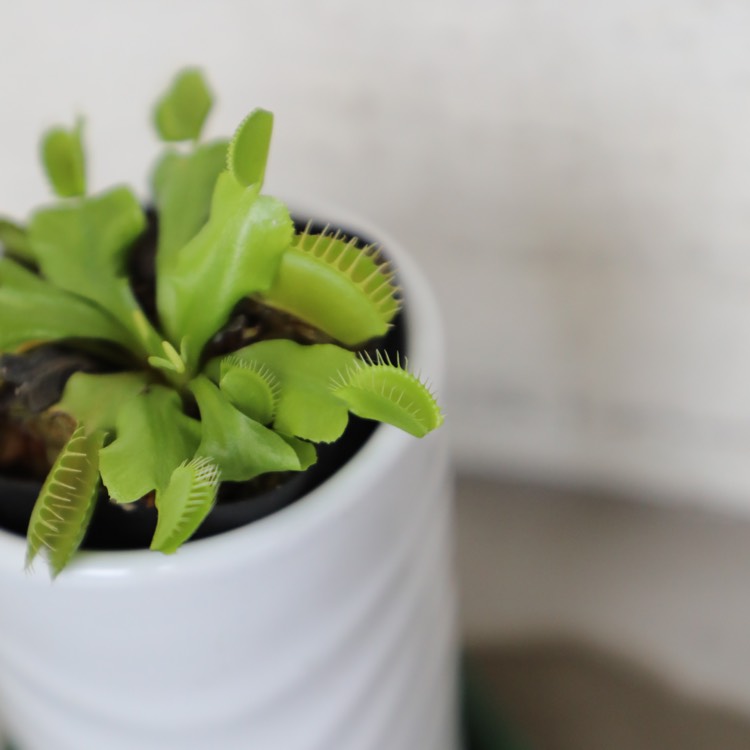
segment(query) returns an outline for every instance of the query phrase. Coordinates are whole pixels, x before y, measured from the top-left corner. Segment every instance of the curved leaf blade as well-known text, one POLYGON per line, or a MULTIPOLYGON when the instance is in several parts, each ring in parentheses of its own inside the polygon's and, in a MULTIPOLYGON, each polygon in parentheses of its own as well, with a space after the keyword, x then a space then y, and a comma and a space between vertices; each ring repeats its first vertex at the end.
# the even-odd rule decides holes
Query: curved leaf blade
POLYGON ((212 94, 201 72, 196 69, 186 69, 177 74, 167 91, 157 103, 154 113, 154 120, 157 131, 164 141, 174 141, 197 140, 200 136, 205 120, 212 106, 212 94))
POLYGON ((262 424, 270 423, 275 412, 280 390, 280 384, 277 378, 265 365, 235 357, 230 355, 221 361, 221 371, 220 388, 234 405, 249 417, 262 424))
POLYGON ((299 471, 301 467, 297 452, 279 435, 238 411, 214 383, 203 375, 190 382, 190 387, 196 398, 201 416, 202 440, 196 454, 211 457, 220 468, 222 479, 228 481, 244 481, 264 473, 275 471, 299 471))
POLYGON ((81 423, 76 429, 56 460, 43 486, 32 512, 27 534, 27 569, 41 550, 45 553, 54 577, 62 571, 80 546, 93 514, 99 484, 98 455, 102 440, 101 432, 89 435, 81 423))
POLYGON ((96 302, 106 309, 110 309, 113 281, 125 275, 126 252, 145 228, 145 218, 139 202, 129 189, 121 187, 74 204, 67 204, 39 210, 32 217, 29 228, 29 240, 44 276, 63 289, 78 294, 96 302))
POLYGON ((434 396, 425 384, 397 362, 395 365, 378 353, 376 361, 356 360, 353 366, 342 372, 331 388, 332 392, 346 403, 351 411, 358 416, 391 424, 417 437, 422 437, 442 424, 444 418, 434 396))
POLYGON ((151 550, 160 551, 166 554, 172 554, 194 534, 215 503, 220 477, 218 466, 208 457, 197 457, 174 469, 168 484, 163 492, 157 492, 156 503, 158 514, 157 526, 150 546, 151 550))
POLYGON ((292 447, 296 454, 300 463, 300 469, 304 471, 317 462, 317 449, 313 443, 291 436, 284 435, 280 433, 279 434, 290 447, 292 447))
POLYGON ((158 273, 167 273, 172 266, 179 250, 195 236, 209 218, 212 194, 217 178, 226 167, 227 141, 218 141, 199 147, 189 155, 170 150, 161 158, 152 176, 152 186, 155 204, 159 215, 157 258, 158 273))
POLYGON ((150 377, 147 373, 131 372, 96 374, 77 372, 69 378, 62 397, 54 409, 68 413, 79 422, 86 424, 91 432, 99 431, 109 433, 114 431, 118 413, 150 384, 150 377))
POLYGON ((377 251, 373 246, 358 248, 355 239, 346 240, 337 234, 312 235, 305 232, 295 237, 291 246, 282 257, 278 273, 271 288, 261 294, 266 304, 294 315, 348 346, 354 346, 385 334, 391 321, 399 309, 398 289, 393 282, 394 274, 387 264, 378 262, 377 251))
POLYGON ((9 220, 0 218, 0 248, 6 253, 21 260, 33 263, 35 259, 29 242, 27 229, 9 220))
POLYGON ((142 353, 161 342, 141 312, 126 277, 127 251, 145 228, 145 218, 139 202, 129 189, 122 187, 75 203, 40 210, 32 216, 29 229, 29 239, 43 276, 62 289, 85 298, 107 311, 131 334, 130 348, 142 353))
POLYGON ((246 117, 237 129, 229 147, 227 159, 227 165, 237 181, 244 186, 262 186, 269 152, 273 126, 273 114, 267 110, 256 109, 246 117))
POLYGON ((44 342, 76 338, 103 339, 129 346, 131 338, 126 330, 104 310, 82 298, 58 288, 9 258, 0 258, 0 351, 11 351, 18 348, 44 342))
MULTIPOLYGON (((289 340, 278 339, 256 343, 235 352, 232 357, 255 367, 265 367, 271 371, 279 383, 278 401, 276 405, 273 426, 278 432, 316 442, 332 442, 342 435, 348 421, 348 409, 346 403, 330 390, 331 379, 356 364, 356 355, 352 352, 332 344, 302 345, 289 340)), ((215 375, 220 363, 214 360, 207 365, 207 371, 210 376, 215 375)))
POLYGON ((159 492, 165 490, 174 469, 186 460, 193 457, 200 441, 200 428, 198 423, 184 414, 181 401, 176 391, 162 386, 152 386, 121 404, 116 416, 116 438, 100 451, 100 470, 103 481, 112 499, 119 503, 135 502, 155 489, 159 492))
POLYGON ((219 177, 214 194, 211 217, 206 225, 179 253, 172 274, 158 278, 158 304, 161 318, 173 343, 180 346, 184 352, 188 369, 194 372, 205 344, 225 323, 237 303, 245 297, 270 287, 277 272, 281 257, 292 238, 293 225, 286 206, 274 198, 258 195, 255 188, 243 188, 226 172, 219 177))
POLYGON ((54 191, 59 197, 65 198, 82 196, 86 193, 85 159, 82 141, 82 124, 80 120, 73 129, 55 128, 50 130, 43 136, 41 148, 43 164, 48 178, 54 191))

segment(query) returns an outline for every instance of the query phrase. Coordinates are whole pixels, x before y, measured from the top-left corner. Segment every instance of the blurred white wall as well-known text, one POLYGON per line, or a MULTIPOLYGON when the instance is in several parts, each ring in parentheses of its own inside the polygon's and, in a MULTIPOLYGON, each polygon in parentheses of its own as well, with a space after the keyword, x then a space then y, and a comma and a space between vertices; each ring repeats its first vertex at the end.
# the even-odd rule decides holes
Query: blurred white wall
POLYGON ((739 0, 622 0, 596 3, 583 0, 383 0, 379 3, 221 0, 210 2, 69 0, 65 3, 0 1, 0 212, 22 216, 47 194, 33 155, 42 127, 85 113, 96 187, 126 178, 145 190, 144 171, 157 151, 145 111, 178 66, 199 63, 210 77, 220 102, 211 122, 212 134, 228 133, 248 109, 261 105, 276 111, 277 125, 268 189, 280 195, 328 200, 371 218, 409 245, 427 268, 445 309, 450 351, 449 417, 462 467, 594 484, 624 484, 652 493, 750 508, 750 6, 739 0))

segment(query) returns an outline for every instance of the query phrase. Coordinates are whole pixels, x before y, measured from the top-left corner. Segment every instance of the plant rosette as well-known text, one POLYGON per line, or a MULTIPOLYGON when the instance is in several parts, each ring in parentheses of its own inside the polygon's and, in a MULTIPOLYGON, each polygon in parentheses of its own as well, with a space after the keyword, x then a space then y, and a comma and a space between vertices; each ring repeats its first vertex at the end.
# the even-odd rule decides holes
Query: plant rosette
MULTIPOLYGON (((303 295, 309 267, 326 255, 346 271, 355 261, 356 245, 341 237, 295 233, 283 204, 259 195, 270 138, 270 115, 250 116, 234 135, 225 172, 226 142, 166 153, 153 178, 159 222, 155 313, 143 309, 125 278, 126 252, 144 230, 123 216, 141 209, 128 198, 117 197, 110 222, 99 221, 105 196, 86 197, 80 131, 54 131, 45 139, 44 158, 52 183, 71 203, 37 212, 27 229, 0 222, 0 239, 9 255, 0 261, 0 349, 22 358, 46 341, 85 343, 85 361, 109 359, 106 371, 58 361, 22 393, 27 402, 48 400, 52 380, 63 395, 42 412, 73 416, 67 433, 46 445, 53 464, 32 516, 28 540, 0 528, 0 725, 20 750, 233 748, 451 750, 458 747, 455 605, 451 571, 451 487, 445 431, 431 432, 442 420, 429 390, 398 363, 375 353, 357 355, 362 342, 382 336, 396 311, 391 291, 374 295, 373 333, 360 338, 351 301, 316 309, 303 295), (211 512, 220 479, 241 482, 265 472, 302 471, 315 460, 315 445, 344 430, 347 410, 383 422, 351 459, 296 502, 249 525, 183 545, 211 512), (93 551, 79 548, 96 503, 140 503, 150 497, 159 514, 151 550, 93 551), (251 297, 324 335, 322 341, 252 340, 228 355, 209 348, 241 299, 251 297), (83 244, 86 268, 117 281, 88 284, 67 266, 83 244), (235 252, 229 280, 217 270, 216 243, 235 252), (46 566, 22 567, 41 553, 60 576, 51 584, 46 566), (30 296, 41 309, 24 318, 17 317, 30 296), (148 363, 146 381, 132 373, 134 359, 148 363), (120 381, 110 390, 83 387, 108 379, 120 381), (69 263, 53 261, 61 241, 69 263), (201 189, 184 190, 187 178, 198 179, 201 189), (258 252, 267 274, 258 282, 258 252), (270 242, 277 257, 264 265, 270 242), (102 479, 111 500, 100 497, 102 479), (308 405, 322 402, 323 416, 308 405)), ((438 311, 418 268, 396 243, 344 217, 309 211, 336 226, 357 227, 382 244, 397 274, 405 309, 405 335, 410 365, 442 385, 444 367, 438 311)), ((157 125, 164 138, 196 140, 211 101, 202 78, 192 71, 179 77, 157 108, 157 125)), ((391 269, 367 250, 359 270, 343 275, 358 285, 372 277, 371 291, 394 284, 391 269)), ((342 280, 324 267, 317 269, 332 293, 342 280)))

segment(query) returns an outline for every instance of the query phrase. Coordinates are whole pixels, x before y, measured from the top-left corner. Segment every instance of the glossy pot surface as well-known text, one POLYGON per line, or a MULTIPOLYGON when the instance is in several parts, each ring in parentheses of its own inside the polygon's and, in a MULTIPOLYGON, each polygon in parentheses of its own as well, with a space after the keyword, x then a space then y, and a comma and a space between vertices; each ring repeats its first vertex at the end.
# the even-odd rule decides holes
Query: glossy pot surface
MULTIPOLYGON (((288 750, 456 750, 458 743, 455 604, 452 569, 451 482, 445 428, 420 440, 383 425, 344 467, 299 501, 245 527, 189 543, 172 557, 141 551, 83 552, 53 584, 41 562, 31 573, 24 572, 24 539, 0 530, 0 724, 20 750, 186 750, 268 748, 288 750)), ((407 346, 413 368, 428 373, 439 392, 443 382, 442 336, 434 301, 418 270, 397 244, 343 217, 341 223, 379 238, 397 266, 408 309, 407 346)))

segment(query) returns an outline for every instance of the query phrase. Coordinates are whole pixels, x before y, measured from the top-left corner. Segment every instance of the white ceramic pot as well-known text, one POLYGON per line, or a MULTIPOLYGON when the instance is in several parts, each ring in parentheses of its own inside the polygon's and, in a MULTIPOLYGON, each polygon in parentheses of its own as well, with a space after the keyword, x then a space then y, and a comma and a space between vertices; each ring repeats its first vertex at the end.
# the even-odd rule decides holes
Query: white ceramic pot
MULTIPOLYGON (((0 530, 0 724, 20 750, 415 750, 454 750, 458 747, 456 618, 452 570, 451 509, 452 487, 444 428, 421 440, 382 425, 359 453, 334 476, 294 505, 244 528, 186 545, 173 557, 143 551, 82 554, 53 584, 41 562, 32 574, 24 573, 25 540, 0 530)), ((380 240, 398 267, 406 301, 409 363, 426 373, 440 391, 444 369, 441 332, 435 303, 420 273, 396 243, 344 218, 341 223, 380 240)))

